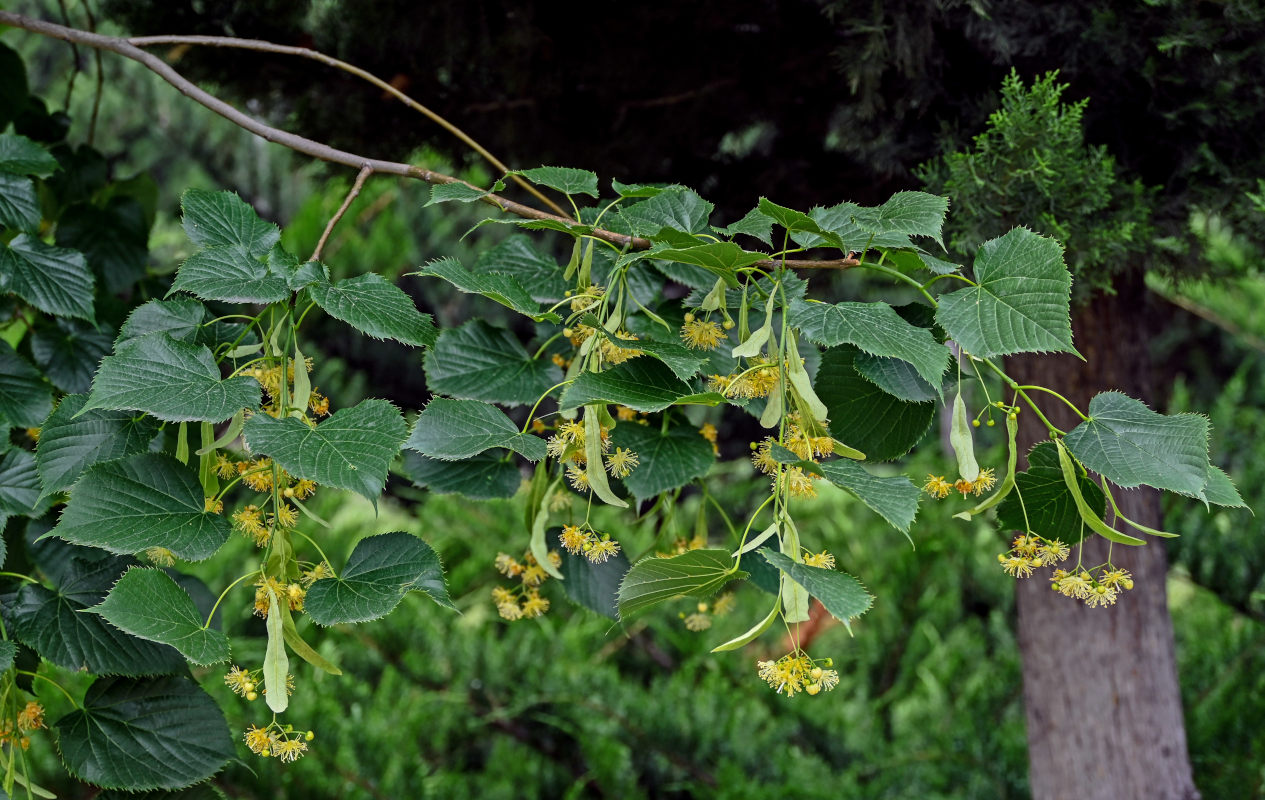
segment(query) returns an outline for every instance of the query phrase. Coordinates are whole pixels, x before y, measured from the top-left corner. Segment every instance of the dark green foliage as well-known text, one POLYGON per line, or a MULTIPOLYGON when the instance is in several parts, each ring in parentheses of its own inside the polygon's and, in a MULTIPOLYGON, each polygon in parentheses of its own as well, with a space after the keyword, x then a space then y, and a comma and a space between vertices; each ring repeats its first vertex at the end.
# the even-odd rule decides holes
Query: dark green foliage
POLYGON ((1000 108, 989 117, 987 130, 976 136, 970 149, 956 152, 923 166, 918 177, 933 190, 953 196, 956 210, 949 224, 949 246, 958 253, 973 254, 981 242, 1003 234, 1017 224, 1026 224, 1064 244, 1068 264, 1077 278, 1078 298, 1085 299, 1087 291, 1109 287, 1112 275, 1126 268, 1151 244, 1150 199, 1139 181, 1124 182, 1115 161, 1104 146, 1086 145, 1082 119, 1088 99, 1066 104, 1061 98, 1068 85, 1059 83, 1057 73, 1049 73, 1026 86, 1014 70, 1002 84, 1000 108))

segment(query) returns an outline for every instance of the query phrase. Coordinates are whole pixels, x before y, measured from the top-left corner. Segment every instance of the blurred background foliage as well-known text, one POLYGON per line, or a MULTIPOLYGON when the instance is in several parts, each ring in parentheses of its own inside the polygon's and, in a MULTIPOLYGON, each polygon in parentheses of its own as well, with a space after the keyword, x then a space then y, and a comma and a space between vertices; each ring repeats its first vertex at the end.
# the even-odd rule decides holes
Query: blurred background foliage
MULTIPOLYGON (((1072 86, 1063 99, 1093 98, 1083 113, 1095 155, 1081 166, 1100 194, 1057 184, 1046 197, 1077 204, 1116 196, 1122 219, 1147 231, 1134 246, 1224 277, 1214 281, 1169 269, 1149 276, 1149 287, 1172 302, 1171 318, 1153 348, 1174 376, 1168 411, 1203 409, 1214 424, 1212 451, 1254 509, 1265 509, 1265 342, 1260 143, 1265 15, 1259 3, 1188 4, 1159 0, 1127 10, 1024 3, 1013 14, 979 3, 722 3, 714 38, 754 42, 711 83, 685 67, 642 70, 627 46, 663 9, 635 6, 617 36, 597 42, 566 37, 548 3, 529 3, 506 17, 489 4, 362 4, 316 3, 104 3, 103 31, 224 33, 312 44, 412 85, 409 91, 459 121, 495 119, 476 134, 515 165, 557 160, 626 180, 663 178, 690 183, 737 217, 761 193, 808 202, 867 201, 913 184, 916 166, 964 145, 1001 102, 997 91, 1011 63, 1026 77, 1060 66, 1072 86), (1143 153, 1136 130, 1149 126, 1187 134, 1143 153), (482 72, 495 51, 522 80, 507 83, 482 72), (1213 178, 1225 182, 1218 196, 1197 187, 1213 178), (394 20, 394 40, 371 34, 394 20), (1223 136, 1199 138, 1200 123, 1223 136)), ((738 610, 703 633, 688 632, 673 611, 623 629, 569 605, 559 585, 546 586, 555 608, 541 620, 504 624, 489 601, 495 554, 523 547, 520 511, 512 500, 477 504, 417 490, 398 474, 378 515, 359 498, 325 492, 315 510, 333 523, 334 551, 379 530, 409 530, 443 554, 459 617, 414 598, 380 624, 312 633, 322 652, 341 661, 345 676, 304 675, 318 690, 296 693, 290 718, 317 731, 313 755, 290 766, 235 763, 218 783, 232 797, 974 798, 1027 796, 1024 727, 1011 581, 995 567, 1003 537, 988 527, 949 523, 950 506, 924 503, 911 546, 848 497, 832 491, 805 507, 801 528, 819 531, 843 569, 861 576, 879 600, 850 636, 838 625, 821 631, 813 650, 834 657, 844 681, 830 695, 785 699, 757 681, 753 661, 780 652, 776 636, 752 652, 710 656, 709 647, 744 628, 766 599, 753 584, 737 591, 738 610)), ((178 95, 137 65, 106 55, 99 110, 91 54, 24 34, 0 37, 25 58, 33 90, 74 120, 73 141, 92 139, 112 175, 153 181, 156 222, 150 241, 150 272, 171 274, 190 247, 178 227, 178 194, 186 188, 232 188, 285 228, 286 247, 308 253, 352 180, 262 143, 178 95)), ((1265 797, 1265 541, 1255 517, 1175 502, 1166 511, 1174 565, 1169 586, 1191 754, 1204 797, 1265 797)), ((494 175, 365 88, 306 65, 189 50, 179 64, 271 121, 380 156, 412 160, 486 185, 494 175)), ((498 311, 405 274, 435 256, 455 256, 468 265, 507 235, 498 225, 461 237, 485 212, 465 206, 424 207, 426 187, 378 176, 355 202, 325 252, 339 277, 373 269, 396 279, 443 323, 498 311)), ((339 408, 372 394, 419 408, 427 395, 416 355, 316 326, 308 332, 321 353, 315 380, 339 408)), ((211 671, 202 683, 224 701, 236 729, 258 721, 263 707, 234 698, 211 671)), ((747 509, 752 484, 735 478, 718 500, 737 515, 747 509)), ((653 532, 621 522, 630 553, 655 547, 653 532)), ((926 452, 901 467, 913 476, 935 470, 940 462, 926 452)), ((943 188, 970 194, 962 172, 946 162, 943 188)), ((229 608, 228 633, 249 633, 258 621, 229 608)), ((52 2, 15 7, 57 20, 63 12, 52 2)), ((722 447, 745 449, 740 430, 722 430, 722 447)), ((699 48, 679 43, 664 48, 693 60, 699 48)), ((236 657, 258 661, 248 639, 236 657)), ((66 797, 78 790, 44 781, 66 797)))

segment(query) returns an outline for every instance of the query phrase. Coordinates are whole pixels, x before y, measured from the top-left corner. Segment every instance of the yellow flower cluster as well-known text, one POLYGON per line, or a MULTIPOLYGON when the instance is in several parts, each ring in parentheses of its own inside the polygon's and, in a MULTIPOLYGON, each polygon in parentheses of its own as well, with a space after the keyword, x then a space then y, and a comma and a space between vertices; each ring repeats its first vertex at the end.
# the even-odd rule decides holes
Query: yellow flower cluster
POLYGON ((768 397, 776 386, 779 374, 778 365, 761 358, 748 359, 750 367, 741 373, 724 376, 716 374, 709 376, 707 384, 708 390, 720 393, 726 396, 751 399, 768 397))
POLYGON ((758 676, 767 682, 772 689, 789 697, 801 692, 813 695, 832 690, 839 684, 839 676, 837 671, 828 668, 834 665, 832 659, 814 660, 802 651, 793 651, 775 661, 757 661, 758 676))
POLYGON ((1029 577, 1035 568, 1054 565, 1066 559, 1070 552, 1069 546, 1058 540, 1050 540, 1035 534, 1019 534, 1013 541, 1010 551, 998 555, 998 560, 1004 571, 1015 577, 1029 577))
POLYGON ((688 318, 680 330, 681 337, 689 348, 700 350, 713 350, 728 337, 719 323, 688 318))
POLYGON ((292 762, 303 756, 308 751, 308 745, 315 737, 314 732, 310 730, 303 732, 295 731, 291 725, 282 726, 274 720, 262 729, 252 724, 244 733, 245 743, 252 752, 263 757, 275 757, 284 762, 292 762))
POLYGON ((268 575, 255 583, 256 591, 254 601, 254 614, 266 618, 269 610, 269 589, 273 592, 279 600, 284 600, 291 611, 302 611, 306 592, 304 586, 299 583, 284 583, 268 575))
MULTIPOLYGON (((539 587, 548 579, 549 574, 538 562, 532 553, 526 551, 521 562, 505 553, 498 553, 494 563, 496 570, 508 578, 518 579, 519 585, 513 589, 495 587, 492 591, 493 600, 501 617, 510 621, 541 616, 550 609, 550 601, 539 594, 539 587)), ((559 553, 550 550, 547 558, 555 569, 562 563, 559 553)))
POLYGON ((574 293, 570 290, 567 291, 566 295, 571 298, 570 305, 572 312, 579 313, 591 309, 600 302, 605 293, 605 288, 599 285, 594 284, 589 286, 579 293, 574 293))
POLYGON ((1121 591, 1131 590, 1134 584, 1131 574, 1110 564, 1106 564, 1091 570, 1083 570, 1068 572, 1061 569, 1055 570, 1051 578, 1051 588, 1064 596, 1081 600, 1091 607, 1104 607, 1108 605, 1114 605, 1121 591))
POLYGON ((257 689, 259 682, 258 671, 252 672, 234 665, 224 677, 224 682, 233 692, 249 701, 255 701, 258 697, 257 689))
POLYGON ((718 437, 718 430, 714 424, 710 423, 706 423, 699 429, 699 433, 712 445, 713 453, 719 456, 718 437))
MULTIPOLYGON (((624 347, 604 338, 599 349, 603 359, 608 363, 614 365, 619 364, 631 359, 642 355, 643 351, 633 348, 624 347)), ((619 330, 614 334, 616 338, 626 341, 637 341, 639 337, 624 330, 619 330)))
POLYGON ((976 479, 972 481, 960 479, 952 483, 945 480, 944 476, 929 474, 922 490, 936 499, 943 499, 952 491, 959 491, 964 498, 970 495, 977 496, 997 485, 994 468, 985 468, 980 471, 976 479))
POLYGON ((31 739, 26 734, 46 727, 44 718, 45 710, 40 703, 29 700, 14 718, 7 719, 0 723, 0 745, 9 744, 12 748, 15 744, 23 750, 29 749, 31 739))
POLYGON ((792 420, 787 426, 782 442, 778 442, 771 437, 767 437, 761 442, 752 444, 753 451, 752 462, 756 469, 763 473, 780 477, 790 497, 809 498, 817 497, 817 493, 813 484, 820 476, 805 472, 801 467, 780 465, 773 457, 771 451, 774 444, 779 444, 791 451, 802 460, 815 461, 834 452, 834 439, 828 436, 812 437, 792 420))
POLYGON ((582 555, 592 563, 603 563, 620 552, 620 545, 607 534, 599 535, 586 523, 582 525, 565 525, 560 535, 560 542, 564 550, 574 555, 582 555))
MULTIPOLYGON (((587 459, 584 449, 585 437, 585 423, 581 420, 572 420, 559 423, 554 434, 547 442, 547 448, 549 455, 561 462, 572 462, 578 465, 584 465, 587 459)), ((603 454, 610 449, 609 429, 601 428, 601 441, 603 454)))

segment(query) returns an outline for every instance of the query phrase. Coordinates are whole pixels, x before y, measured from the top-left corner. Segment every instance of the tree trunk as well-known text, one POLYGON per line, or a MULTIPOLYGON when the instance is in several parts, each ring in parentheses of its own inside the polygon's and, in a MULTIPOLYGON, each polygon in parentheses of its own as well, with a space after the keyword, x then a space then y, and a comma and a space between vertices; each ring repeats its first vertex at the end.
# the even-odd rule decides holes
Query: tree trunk
MULTIPOLYGON (((1032 796, 1036 800, 1196 800, 1200 796, 1193 782, 1186 741, 1165 583, 1167 560, 1162 540, 1149 537, 1143 547, 1114 546, 1113 564, 1134 573, 1135 589, 1123 593, 1116 605, 1097 609, 1053 592, 1048 581, 1036 576, 1018 582, 1017 597, 1019 638, 1023 667, 1032 796)), ((1116 296, 1098 296, 1076 314, 1073 323, 1076 345, 1088 362, 1064 355, 1008 358, 1007 372, 1021 384, 1038 384, 1060 391, 1084 411, 1094 393, 1114 388, 1154 405, 1153 376, 1147 346, 1149 338, 1146 293, 1140 278, 1118 281, 1116 296)), ((1123 513, 1145 525, 1162 529, 1160 495, 1150 488, 1115 492, 1123 513)), ((1030 410, 1020 414, 1020 451, 1048 437, 1044 427, 1030 410)), ((1038 402, 1054 424, 1067 431, 1079 421, 1063 404, 1038 395, 1038 402)), ((1109 543, 1091 533, 1086 541, 1086 564, 1105 562, 1109 543)))

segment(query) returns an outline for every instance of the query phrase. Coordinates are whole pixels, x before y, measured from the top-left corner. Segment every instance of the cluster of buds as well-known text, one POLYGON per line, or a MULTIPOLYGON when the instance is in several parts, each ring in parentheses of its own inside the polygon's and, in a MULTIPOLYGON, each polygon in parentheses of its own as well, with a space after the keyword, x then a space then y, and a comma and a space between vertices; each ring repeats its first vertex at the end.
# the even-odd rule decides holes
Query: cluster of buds
MULTIPOLYGON (((532 553, 525 552, 521 561, 503 553, 498 553, 494 565, 502 575, 518 581, 518 585, 512 589, 494 587, 492 591, 493 600, 501 617, 511 621, 542 616, 550 607, 550 601, 539 593, 540 586, 549 578, 549 573, 538 562, 532 553)), ((561 557, 556 551, 549 551, 548 558, 554 570, 561 565, 561 557)))

